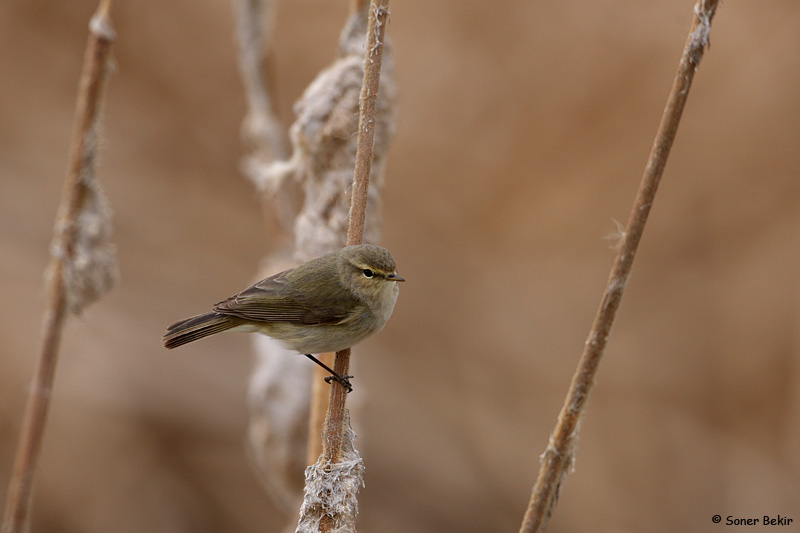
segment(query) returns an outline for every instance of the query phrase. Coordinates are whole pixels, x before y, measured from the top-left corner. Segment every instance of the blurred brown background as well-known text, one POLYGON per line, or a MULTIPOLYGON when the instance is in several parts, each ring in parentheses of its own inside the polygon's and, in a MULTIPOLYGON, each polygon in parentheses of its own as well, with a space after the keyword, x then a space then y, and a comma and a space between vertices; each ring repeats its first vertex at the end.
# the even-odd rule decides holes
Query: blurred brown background
MULTIPOLYGON (((389 33, 394 40, 401 116, 388 166, 383 243, 394 253, 406 282, 394 316, 384 332, 355 350, 365 407, 360 424, 368 478, 360 498, 360 530, 367 532, 517 531, 544 451, 614 258, 606 237, 628 214, 689 27, 693 1, 524 2, 394 2, 389 33)), ((720 8, 689 102, 582 427, 576 470, 564 485, 549 531, 707 531, 713 515, 800 517, 800 281, 800 4, 793 0, 765 3, 726 2, 720 8)), ((276 239, 266 231, 258 198, 237 169, 242 150, 238 134, 245 107, 236 65, 230 3, 178 1, 161 3, 117 2, 112 11, 117 68, 108 89, 99 178, 113 207, 121 280, 113 292, 67 326, 37 484, 34 532, 278 532, 286 520, 270 503, 249 467, 243 442, 247 426, 246 385, 252 362, 248 335, 219 336, 172 354, 161 349, 163 327, 246 286, 276 239)), ((0 489, 4 495, 38 347, 44 298, 41 281, 66 162, 76 88, 92 1, 62 3, 13 0, 0 3, 0 297, 0 489)), ((288 125, 293 101, 334 54, 346 2, 278 1, 275 42, 275 77, 280 117, 288 125)))

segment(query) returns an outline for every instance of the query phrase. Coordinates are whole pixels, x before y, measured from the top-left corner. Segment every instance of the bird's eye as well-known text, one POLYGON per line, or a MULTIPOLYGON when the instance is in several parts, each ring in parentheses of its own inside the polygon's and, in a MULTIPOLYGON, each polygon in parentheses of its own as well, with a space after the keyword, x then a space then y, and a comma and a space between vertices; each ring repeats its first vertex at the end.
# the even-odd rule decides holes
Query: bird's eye
POLYGON ((364 276, 368 278, 372 278, 374 276, 374 272, 370 269, 365 269, 362 271, 364 276))

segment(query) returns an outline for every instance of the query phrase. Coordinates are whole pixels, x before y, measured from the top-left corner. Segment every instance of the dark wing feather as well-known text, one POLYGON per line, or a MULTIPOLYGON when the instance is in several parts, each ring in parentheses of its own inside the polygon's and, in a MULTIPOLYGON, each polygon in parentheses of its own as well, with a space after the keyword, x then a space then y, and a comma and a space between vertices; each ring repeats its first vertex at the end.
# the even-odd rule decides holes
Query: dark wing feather
POLYGON ((218 313, 239 317, 247 320, 261 322, 285 322, 309 325, 338 323, 348 316, 348 307, 340 302, 336 305, 330 305, 331 302, 314 302, 302 292, 289 286, 285 276, 286 272, 282 272, 257 283, 236 295, 216 304, 212 309, 218 313))
POLYGON ((224 331, 240 325, 242 322, 239 318, 212 312, 188 318, 178 322, 170 326, 162 339, 163 343, 166 348, 174 348, 210 335, 224 331))

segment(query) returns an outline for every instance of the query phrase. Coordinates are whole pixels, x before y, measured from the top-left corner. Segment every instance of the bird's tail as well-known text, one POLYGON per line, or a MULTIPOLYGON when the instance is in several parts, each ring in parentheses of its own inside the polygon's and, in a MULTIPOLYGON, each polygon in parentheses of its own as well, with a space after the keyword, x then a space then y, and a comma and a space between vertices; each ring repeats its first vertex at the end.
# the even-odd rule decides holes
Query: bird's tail
POLYGON ((185 344, 232 328, 242 324, 242 320, 235 317, 214 312, 210 312, 185 319, 169 326, 162 339, 164 346, 169 349, 177 347, 185 344))

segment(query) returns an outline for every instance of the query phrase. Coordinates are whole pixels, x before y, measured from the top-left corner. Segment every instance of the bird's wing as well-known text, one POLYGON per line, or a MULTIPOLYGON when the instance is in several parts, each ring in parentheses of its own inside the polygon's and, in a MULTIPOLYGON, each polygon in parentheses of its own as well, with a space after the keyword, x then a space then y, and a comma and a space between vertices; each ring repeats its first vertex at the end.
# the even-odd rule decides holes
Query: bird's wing
POLYGON ((337 306, 334 302, 312 301, 304 294, 288 285, 284 271, 257 283, 236 295, 216 304, 213 308, 215 312, 261 322, 288 322, 306 325, 325 324, 335 324, 348 317, 348 308, 339 302, 337 306))

